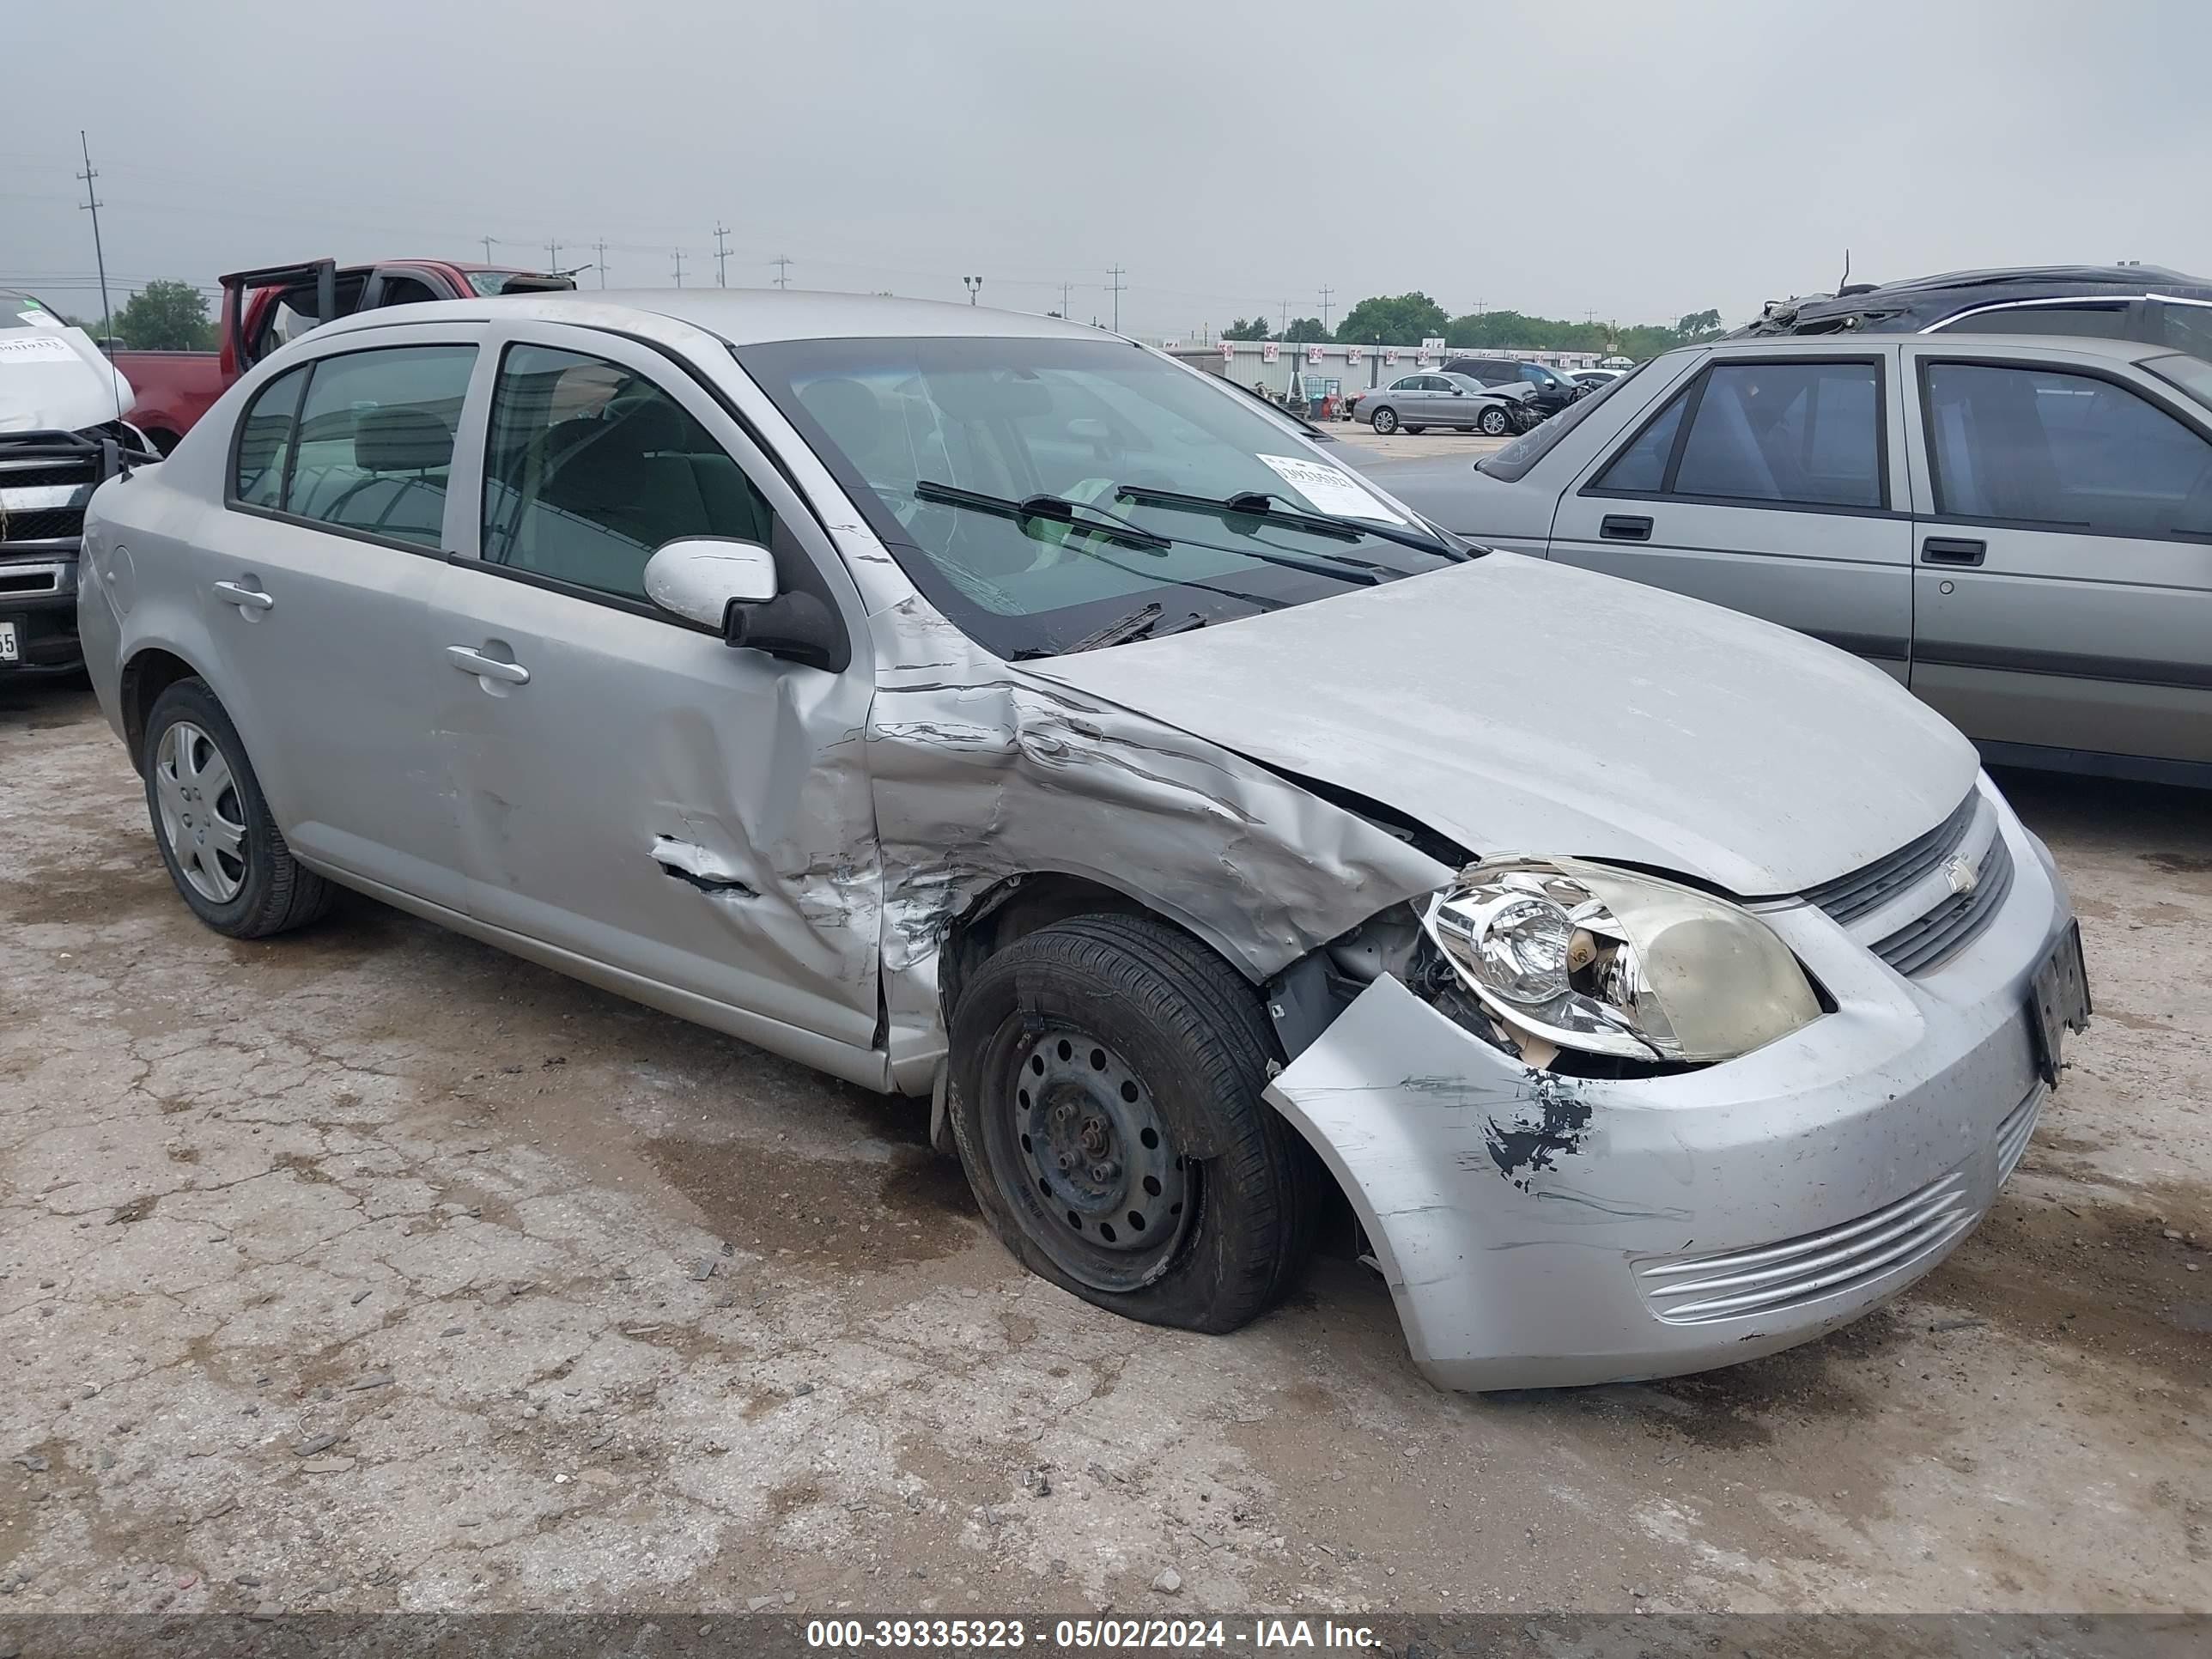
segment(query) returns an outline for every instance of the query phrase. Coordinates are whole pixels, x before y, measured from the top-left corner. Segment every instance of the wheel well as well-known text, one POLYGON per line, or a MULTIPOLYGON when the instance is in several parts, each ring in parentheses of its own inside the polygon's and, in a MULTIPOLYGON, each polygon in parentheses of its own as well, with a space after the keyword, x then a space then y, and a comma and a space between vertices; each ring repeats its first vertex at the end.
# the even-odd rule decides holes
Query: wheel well
POLYGON ((119 687, 127 749, 135 768, 141 766, 145 728, 154 703, 168 686, 182 679, 194 677, 197 671, 181 659, 159 648, 150 648, 135 654, 124 667, 119 687))
POLYGON ((1109 914, 1158 917, 1138 901, 1116 890, 1083 878, 1054 872, 1011 878, 983 893, 956 921, 945 943, 939 962, 939 993, 948 1021, 963 982, 990 957, 1023 937, 1060 921, 1079 915, 1109 914))

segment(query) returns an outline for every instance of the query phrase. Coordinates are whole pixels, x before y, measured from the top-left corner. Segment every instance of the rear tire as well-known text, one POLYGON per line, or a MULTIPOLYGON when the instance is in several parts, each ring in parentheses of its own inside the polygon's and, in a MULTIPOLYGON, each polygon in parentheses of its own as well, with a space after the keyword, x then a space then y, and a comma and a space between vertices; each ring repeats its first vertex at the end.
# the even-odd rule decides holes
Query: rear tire
POLYGON ((1000 1239, 1030 1271, 1101 1308, 1138 1321, 1215 1334, 1237 1329, 1280 1301, 1310 1256, 1324 1188, 1319 1159, 1261 1094, 1269 1062, 1281 1057, 1261 999, 1226 962, 1185 934, 1151 918, 1101 915, 1074 917, 1029 934, 989 959, 963 990, 951 1026, 953 1137, 981 1211, 1000 1239))
POLYGON ((1395 410, 1386 406, 1375 410, 1371 418, 1372 428, 1378 434, 1389 435, 1399 430, 1399 420, 1395 410))
POLYGON ((1417 435, 1422 434, 1425 429, 1425 426, 1413 425, 1404 426, 1403 430, 1408 434, 1417 435))
POLYGON ((295 860, 269 810, 234 724, 203 679, 179 679, 161 691, 147 719, 141 765, 155 838, 179 894, 205 925, 232 938, 258 939, 303 926, 325 913, 335 891, 326 880, 295 860))

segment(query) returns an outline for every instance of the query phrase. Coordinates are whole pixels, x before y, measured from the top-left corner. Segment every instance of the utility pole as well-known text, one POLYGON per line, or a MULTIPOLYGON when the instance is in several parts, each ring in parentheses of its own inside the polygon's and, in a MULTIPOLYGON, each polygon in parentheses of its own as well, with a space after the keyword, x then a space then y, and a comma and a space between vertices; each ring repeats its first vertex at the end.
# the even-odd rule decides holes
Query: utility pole
POLYGON ((675 285, 680 289, 683 286, 683 272, 684 253, 681 248, 673 249, 673 261, 675 285))
POLYGON ((95 245, 95 258, 102 301, 104 337, 112 340, 113 335, 112 315, 104 265, 104 252, 97 216, 99 203, 96 197, 94 182, 99 175, 89 161, 88 143, 84 131, 81 129, 80 137, 85 171, 76 176, 87 185, 88 201, 82 206, 89 211, 95 245))
POLYGON ((1281 319, 1281 322, 1278 335, 1278 339, 1285 339, 1287 335, 1288 316, 1288 303, 1286 299, 1279 302, 1281 319))
POLYGON ((593 244, 598 258, 597 262, 600 289, 605 289, 607 268, 605 258, 606 244, 603 239, 593 244))
POLYGON ((559 245, 556 240, 550 240, 546 246, 549 257, 548 270, 553 272, 559 271, 559 245))
POLYGON ((728 233, 726 228, 721 225, 719 217, 714 233, 716 241, 715 258, 717 268, 717 287, 727 287, 726 279, 727 252, 726 239, 728 233))
POLYGON ((1118 309, 1120 295, 1127 286, 1121 281, 1127 269, 1117 264, 1109 269, 1109 290, 1113 295, 1113 331, 1119 333, 1118 309))
POLYGON ((1323 285, 1320 290, 1321 314, 1325 333, 1328 329, 1333 289, 1330 286, 1323 285))
POLYGON ((1062 304, 1059 314, 1063 320, 1069 319, 1071 283, 1064 280, 1062 283, 1062 304))
POLYGON ((964 276, 962 279, 969 296, 971 307, 976 304, 980 290, 983 283, 983 278, 980 276, 964 276))
POLYGON ((787 271, 790 265, 793 263, 788 256, 780 256, 770 262, 779 269, 775 283, 779 289, 787 289, 788 283, 787 271))
POLYGON ((485 262, 488 265, 494 263, 493 244, 496 239, 486 234, 480 239, 483 245, 485 262))

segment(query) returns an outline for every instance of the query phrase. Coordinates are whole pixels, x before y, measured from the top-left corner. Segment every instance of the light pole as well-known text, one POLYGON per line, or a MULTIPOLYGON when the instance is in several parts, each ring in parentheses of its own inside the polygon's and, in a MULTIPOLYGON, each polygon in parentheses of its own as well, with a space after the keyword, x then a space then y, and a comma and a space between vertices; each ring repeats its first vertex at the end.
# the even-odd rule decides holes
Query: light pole
POLYGON ((980 276, 965 276, 962 279, 968 292, 971 306, 976 305, 981 288, 983 284, 983 278, 980 276))

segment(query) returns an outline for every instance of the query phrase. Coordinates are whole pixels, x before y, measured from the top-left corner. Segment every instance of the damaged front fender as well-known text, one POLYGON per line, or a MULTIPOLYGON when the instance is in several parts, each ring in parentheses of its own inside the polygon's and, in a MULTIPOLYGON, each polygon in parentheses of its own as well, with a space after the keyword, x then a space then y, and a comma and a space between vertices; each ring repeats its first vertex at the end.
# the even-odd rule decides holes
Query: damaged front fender
POLYGON ((1389 905, 1437 889, 1451 869, 1375 824, 1228 750, 1090 693, 1040 680, 988 654, 917 599, 873 617, 879 669, 866 739, 884 872, 883 967, 895 1073, 921 1085, 944 1047, 937 985, 940 952, 953 927, 983 894, 1011 877, 1058 872, 1113 888, 1206 940, 1256 983, 1389 905))

